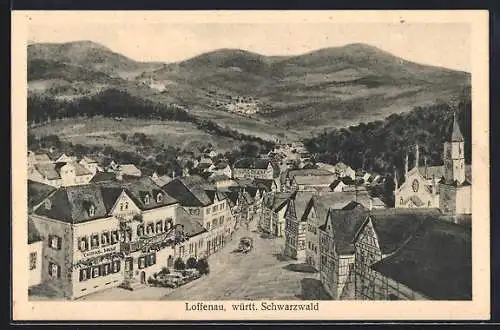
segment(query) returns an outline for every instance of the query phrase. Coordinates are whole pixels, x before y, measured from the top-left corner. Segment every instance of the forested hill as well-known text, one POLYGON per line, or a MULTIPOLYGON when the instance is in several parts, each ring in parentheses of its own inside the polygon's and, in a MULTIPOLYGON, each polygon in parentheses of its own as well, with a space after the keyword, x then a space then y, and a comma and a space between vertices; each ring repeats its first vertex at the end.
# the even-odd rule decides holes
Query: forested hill
POLYGON ((326 132, 305 141, 306 148, 314 155, 316 160, 335 164, 340 161, 350 164, 355 169, 361 168, 391 175, 395 166, 400 178, 403 171, 405 154, 409 152, 409 164, 411 169, 414 163, 415 143, 419 145, 421 165, 424 165, 424 158, 427 157, 427 165, 442 165, 443 144, 450 131, 454 110, 465 140, 465 155, 467 164, 471 163, 471 104, 470 97, 462 97, 455 109, 444 103, 425 107, 418 107, 408 113, 391 115, 384 120, 372 122, 326 132))

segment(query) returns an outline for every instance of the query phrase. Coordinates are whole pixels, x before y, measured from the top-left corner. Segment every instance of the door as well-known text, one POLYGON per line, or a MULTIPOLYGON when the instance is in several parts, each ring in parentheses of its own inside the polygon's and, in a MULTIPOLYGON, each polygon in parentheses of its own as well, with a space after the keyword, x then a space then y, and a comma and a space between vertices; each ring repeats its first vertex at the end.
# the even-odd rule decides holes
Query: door
POLYGON ((167 266, 168 268, 172 268, 173 266, 173 258, 170 254, 167 260, 167 266))
POLYGON ((140 275, 140 280, 142 284, 145 284, 146 282, 146 275, 144 271, 142 271, 140 275))

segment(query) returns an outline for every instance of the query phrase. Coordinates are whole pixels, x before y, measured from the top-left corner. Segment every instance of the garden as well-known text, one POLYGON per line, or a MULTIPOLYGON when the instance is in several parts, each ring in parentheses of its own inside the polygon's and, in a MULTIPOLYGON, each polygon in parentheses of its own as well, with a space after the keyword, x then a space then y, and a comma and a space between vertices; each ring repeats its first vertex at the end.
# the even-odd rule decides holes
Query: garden
POLYGON ((206 258, 197 259, 193 257, 189 257, 185 263, 181 258, 177 258, 175 261, 172 269, 164 267, 158 272, 149 277, 147 283, 152 286, 175 288, 186 284, 210 273, 208 262, 206 258))

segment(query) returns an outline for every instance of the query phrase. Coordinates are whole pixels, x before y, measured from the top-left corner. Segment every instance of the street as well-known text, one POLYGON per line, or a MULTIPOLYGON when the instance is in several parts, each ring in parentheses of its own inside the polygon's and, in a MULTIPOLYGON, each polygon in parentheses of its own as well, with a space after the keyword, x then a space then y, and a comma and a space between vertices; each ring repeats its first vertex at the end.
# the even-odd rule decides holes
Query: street
POLYGON ((287 300, 308 299, 322 299, 318 272, 311 272, 308 267, 297 267, 297 261, 284 258, 281 254, 284 244, 284 238, 267 238, 256 230, 256 221, 252 221, 248 230, 243 225, 235 234, 233 240, 228 243, 223 250, 209 257, 210 274, 193 283, 176 289, 164 296, 161 300, 224 300, 265 299, 287 300), (248 236, 254 238, 254 249, 247 254, 233 253, 239 243, 239 239, 244 236, 248 236))
POLYGON ((209 257, 210 274, 202 277, 181 287, 175 289, 154 287, 147 287, 134 291, 130 291, 119 288, 113 288, 84 296, 78 300, 91 301, 95 300, 114 301, 127 300, 131 301, 144 300, 244 300, 266 299, 287 300, 306 300, 327 299, 319 279, 319 273, 311 271, 308 266, 298 265, 297 261, 283 257, 281 253, 284 246, 284 238, 267 238, 256 230, 256 221, 253 221, 247 229, 245 225, 241 226, 234 234, 233 239, 227 243, 223 249, 209 257), (240 237, 248 236, 254 238, 254 248, 247 254, 232 252, 238 247, 240 237))

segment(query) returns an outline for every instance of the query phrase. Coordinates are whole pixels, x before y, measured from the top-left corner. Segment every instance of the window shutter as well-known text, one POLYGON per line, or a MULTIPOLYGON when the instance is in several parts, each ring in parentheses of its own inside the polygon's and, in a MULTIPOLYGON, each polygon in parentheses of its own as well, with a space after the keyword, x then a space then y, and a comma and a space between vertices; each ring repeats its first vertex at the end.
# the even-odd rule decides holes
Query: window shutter
POLYGON ((53 235, 48 235, 48 246, 51 247, 52 247, 52 241, 53 235))
POLYGON ((62 239, 61 237, 57 237, 57 249, 60 250, 61 250, 62 246, 62 239))
POLYGON ((52 264, 50 261, 48 264, 48 273, 51 277, 52 275, 52 264))
POLYGON ((57 278, 60 278, 61 276, 61 268, 58 264, 57 266, 57 278))
POLYGON ((151 257, 152 261, 152 265, 156 264, 156 254, 155 253, 151 255, 153 256, 151 257))
POLYGON ((121 265, 120 261, 116 261, 116 272, 119 272, 121 267, 121 265))

